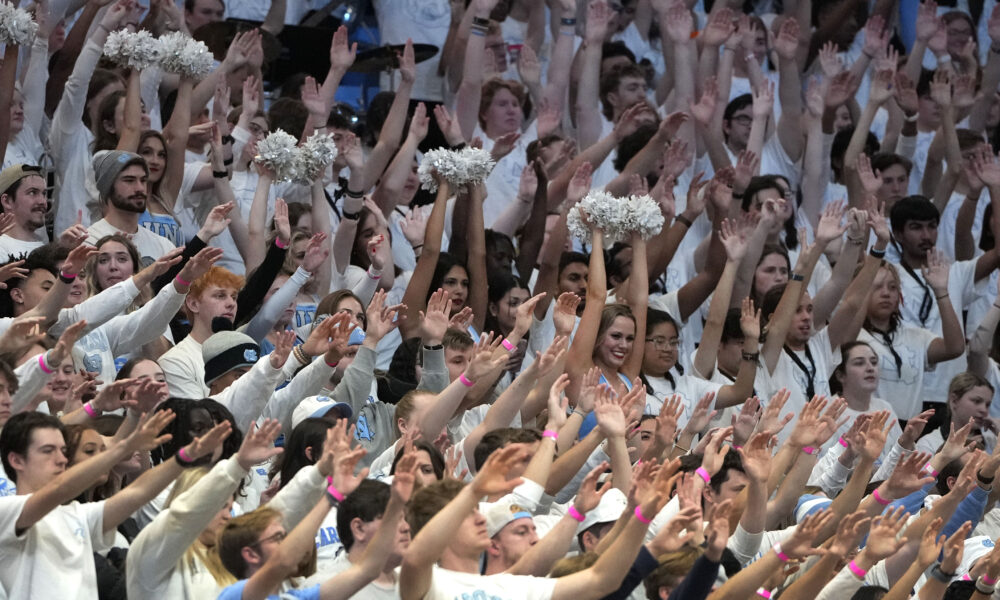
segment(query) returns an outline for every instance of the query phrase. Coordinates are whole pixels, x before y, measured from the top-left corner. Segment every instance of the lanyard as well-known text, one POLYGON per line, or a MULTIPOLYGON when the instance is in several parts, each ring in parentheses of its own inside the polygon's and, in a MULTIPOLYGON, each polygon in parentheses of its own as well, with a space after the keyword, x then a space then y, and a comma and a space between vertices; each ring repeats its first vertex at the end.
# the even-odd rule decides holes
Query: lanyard
POLYGON ((930 314, 933 303, 929 287, 906 262, 904 258, 899 261, 906 273, 910 275, 920 286, 923 292, 919 313, 919 318, 922 326, 926 326, 926 322, 930 314))
POLYGON ((816 372, 816 366, 807 343, 805 347, 805 354, 810 366, 807 368, 795 352, 786 345, 784 346, 784 350, 796 365, 806 376, 806 395, 809 400, 815 395, 815 388, 814 379, 816 372))

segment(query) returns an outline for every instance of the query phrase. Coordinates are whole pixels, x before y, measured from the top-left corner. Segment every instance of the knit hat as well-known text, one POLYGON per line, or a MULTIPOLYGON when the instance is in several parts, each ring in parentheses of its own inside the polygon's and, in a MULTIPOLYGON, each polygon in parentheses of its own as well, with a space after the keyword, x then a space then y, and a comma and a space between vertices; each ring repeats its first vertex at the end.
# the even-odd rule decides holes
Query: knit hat
POLYGON ((143 157, 135 153, 118 150, 109 151, 96 153, 92 161, 96 186, 102 200, 108 197, 119 174, 127 167, 136 164, 141 165, 148 175, 148 167, 143 157))
POLYGON ((41 167, 37 166, 22 164, 16 164, 0 171, 0 193, 3 193, 20 180, 29 176, 36 175, 45 178, 45 172, 41 167))
POLYGON ((330 410, 336 410, 340 418, 351 419, 353 415, 353 410, 349 404, 342 402, 335 402, 331 397, 319 395, 321 396, 311 396, 304 399, 295 407, 292 416, 292 429, 296 427, 303 421, 309 418, 319 418, 325 416, 330 410))
POLYGON ((254 340, 245 334, 234 331, 221 331, 210 336, 202 345, 202 353, 205 364, 205 384, 209 385, 215 380, 233 369, 251 366, 257 362, 260 356, 260 347, 254 340))

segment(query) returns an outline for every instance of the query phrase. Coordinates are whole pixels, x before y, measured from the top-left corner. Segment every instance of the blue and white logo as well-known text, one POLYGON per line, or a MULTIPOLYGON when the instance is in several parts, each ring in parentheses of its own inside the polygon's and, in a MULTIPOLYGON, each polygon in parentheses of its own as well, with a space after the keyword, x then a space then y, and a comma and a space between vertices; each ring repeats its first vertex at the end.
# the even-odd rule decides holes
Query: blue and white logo
POLYGON ((248 362, 255 362, 259 359, 256 351, 252 349, 246 349, 243 354, 244 360, 248 362))

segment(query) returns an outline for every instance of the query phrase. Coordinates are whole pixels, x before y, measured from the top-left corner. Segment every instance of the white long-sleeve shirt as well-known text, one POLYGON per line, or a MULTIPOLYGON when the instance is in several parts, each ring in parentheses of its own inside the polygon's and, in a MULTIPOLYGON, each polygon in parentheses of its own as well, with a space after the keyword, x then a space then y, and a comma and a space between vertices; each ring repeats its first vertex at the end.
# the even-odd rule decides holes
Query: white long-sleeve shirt
POLYGON ((76 222, 78 211, 83 210, 82 222, 86 227, 92 222, 90 208, 96 206, 98 196, 91 159, 92 134, 83 123, 87 92, 90 80, 102 54, 102 48, 89 39, 76 60, 73 71, 66 82, 62 97, 53 116, 49 134, 49 145, 56 170, 55 219, 55 231, 60 232, 66 230, 76 222))

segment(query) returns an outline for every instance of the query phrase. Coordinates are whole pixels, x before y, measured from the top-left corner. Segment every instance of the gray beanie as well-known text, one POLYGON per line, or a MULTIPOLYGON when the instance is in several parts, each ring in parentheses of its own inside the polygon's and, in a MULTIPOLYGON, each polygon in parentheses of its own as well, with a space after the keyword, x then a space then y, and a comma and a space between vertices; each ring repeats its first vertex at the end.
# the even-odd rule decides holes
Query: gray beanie
POLYGON ((220 331, 209 337, 202 345, 202 354, 205 365, 205 384, 209 385, 216 379, 236 368, 251 366, 257 362, 260 356, 260 347, 248 335, 235 331, 220 331))
POLYGON ((108 198, 118 175, 126 168, 134 164, 139 164, 144 168, 148 177, 148 167, 143 157, 135 153, 118 150, 113 150, 96 153, 92 161, 95 178, 95 183, 101 200, 108 198))

